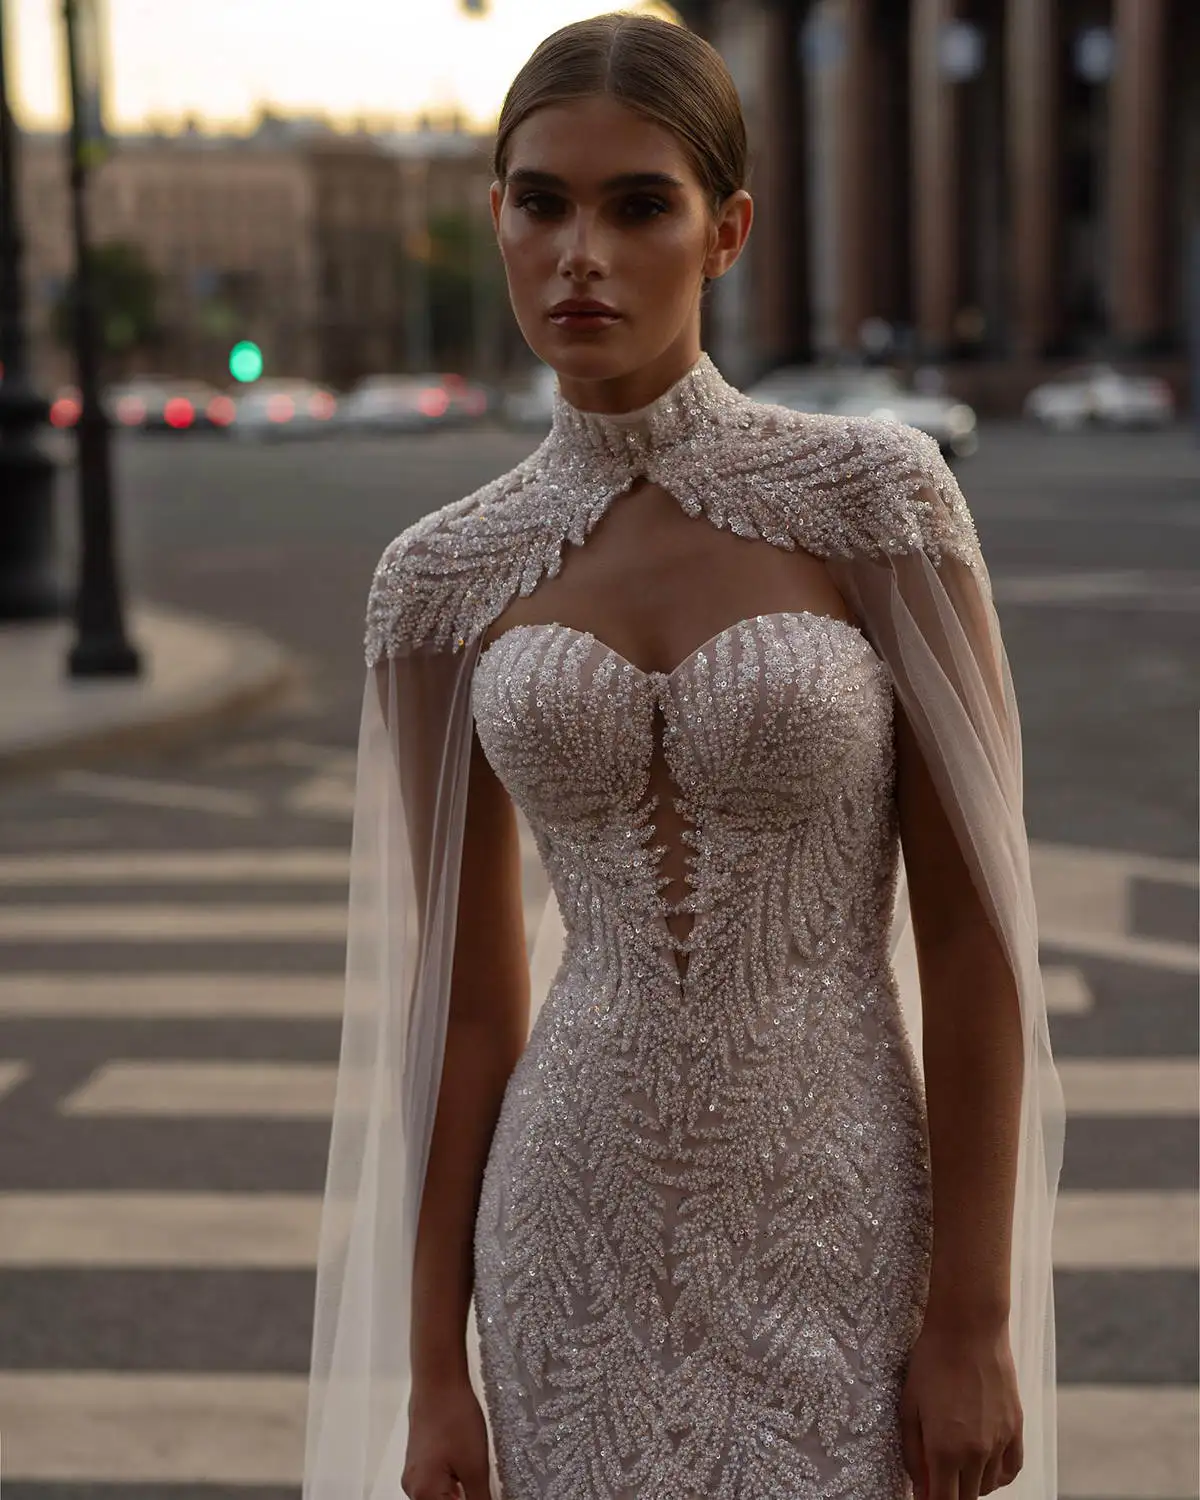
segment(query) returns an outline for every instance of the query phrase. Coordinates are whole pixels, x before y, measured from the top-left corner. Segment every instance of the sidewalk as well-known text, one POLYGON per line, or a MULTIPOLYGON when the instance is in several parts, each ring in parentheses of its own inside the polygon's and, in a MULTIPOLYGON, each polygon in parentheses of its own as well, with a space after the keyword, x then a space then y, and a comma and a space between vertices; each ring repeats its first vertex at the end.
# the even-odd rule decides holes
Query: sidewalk
POLYGON ((210 621, 146 603, 129 609, 127 629, 143 656, 143 673, 138 679, 74 681, 66 675, 66 657, 74 632, 66 619, 0 625, 0 776, 94 761, 111 754, 161 748, 240 719, 279 700, 300 678, 298 663, 271 640, 253 630, 210 621))

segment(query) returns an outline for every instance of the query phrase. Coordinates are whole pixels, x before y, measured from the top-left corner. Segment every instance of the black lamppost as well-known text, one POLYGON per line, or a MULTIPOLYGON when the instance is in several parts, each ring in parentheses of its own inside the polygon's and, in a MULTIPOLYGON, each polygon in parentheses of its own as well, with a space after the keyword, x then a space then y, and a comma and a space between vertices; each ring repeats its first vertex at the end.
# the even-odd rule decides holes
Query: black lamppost
POLYGON ((4 3, 0 0, 0 366, 0 619, 10 620, 59 614, 63 603, 55 572, 53 502, 54 464, 38 446, 36 434, 48 417, 48 404, 35 391, 30 378, 22 272, 23 247, 19 219, 18 171, 19 137, 10 109, 7 86, 4 3))
POLYGON ((100 397, 95 288, 87 224, 87 184, 91 155, 100 143, 100 41, 95 0, 64 0, 70 104, 69 161, 75 257, 75 350, 81 411, 76 430, 80 505, 80 574, 75 609, 76 636, 67 661, 71 677, 137 676, 141 668, 139 654, 126 637, 118 573, 111 474, 110 425, 100 397))

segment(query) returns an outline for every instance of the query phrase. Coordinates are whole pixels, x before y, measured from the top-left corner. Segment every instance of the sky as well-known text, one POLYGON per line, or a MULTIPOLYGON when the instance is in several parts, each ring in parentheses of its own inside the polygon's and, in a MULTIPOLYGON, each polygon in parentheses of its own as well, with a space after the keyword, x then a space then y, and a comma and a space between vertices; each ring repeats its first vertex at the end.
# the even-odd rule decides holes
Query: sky
MULTIPOLYGON (((510 78, 541 39, 562 24, 614 8, 662 9, 620 0, 488 0, 488 14, 480 20, 464 15, 458 0, 166 0, 108 0, 110 81, 106 107, 108 128, 122 131, 155 119, 175 124, 190 113, 215 123, 250 123, 262 102, 287 113, 323 112, 340 121, 460 109, 471 123, 486 128, 495 118, 510 78)), ((33 126, 60 124, 64 113, 62 21, 60 0, 5 0, 12 33, 9 45, 16 58, 14 100, 21 121, 33 126)))

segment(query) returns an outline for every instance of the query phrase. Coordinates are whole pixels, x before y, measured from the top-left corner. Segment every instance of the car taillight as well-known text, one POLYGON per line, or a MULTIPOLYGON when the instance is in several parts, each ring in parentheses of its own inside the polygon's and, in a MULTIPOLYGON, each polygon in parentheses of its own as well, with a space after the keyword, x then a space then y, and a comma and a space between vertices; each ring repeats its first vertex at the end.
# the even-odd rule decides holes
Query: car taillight
POLYGON ((119 400, 117 406, 117 414, 118 420, 121 424, 131 426, 138 425, 145 420, 146 410, 145 403, 138 398, 127 396, 119 400))
POLYGON ((328 420, 334 415, 337 405, 336 399, 329 392, 317 392, 310 398, 308 409, 311 416, 318 420, 328 420))
POLYGON ((417 404, 418 409, 423 415, 434 418, 444 415, 449 405, 449 398, 446 392, 439 388, 434 387, 423 390, 418 397, 417 404))
POLYGON ((167 401, 164 408, 164 419, 168 426, 174 429, 184 429, 193 425, 195 418, 195 413, 191 402, 187 398, 177 397, 167 401))
POLYGON ((295 404, 292 398, 286 395, 276 395, 269 398, 267 405, 267 417, 270 422, 281 424, 291 421, 295 414, 295 404))
POLYGON ((211 400, 206 409, 207 418, 216 425, 224 427, 233 423, 236 418, 236 406, 233 400, 228 396, 220 395, 211 400))
POLYGON ((57 428, 67 428, 76 425, 81 415, 81 403, 73 397, 61 397, 53 402, 50 411, 50 420, 52 425, 57 428))

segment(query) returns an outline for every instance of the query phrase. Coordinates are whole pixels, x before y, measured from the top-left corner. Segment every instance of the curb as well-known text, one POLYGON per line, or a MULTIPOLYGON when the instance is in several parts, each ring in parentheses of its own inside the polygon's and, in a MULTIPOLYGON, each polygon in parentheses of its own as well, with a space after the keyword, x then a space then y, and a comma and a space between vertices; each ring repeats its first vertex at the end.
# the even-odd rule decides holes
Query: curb
POLYGON ((253 629, 206 620, 156 605, 140 604, 129 610, 129 636, 143 653, 144 671, 140 680, 67 680, 64 665, 72 634, 67 620, 0 628, 0 779, 93 764, 119 755, 170 750, 200 735, 234 726, 286 699, 304 680, 300 663, 269 637, 253 629))

